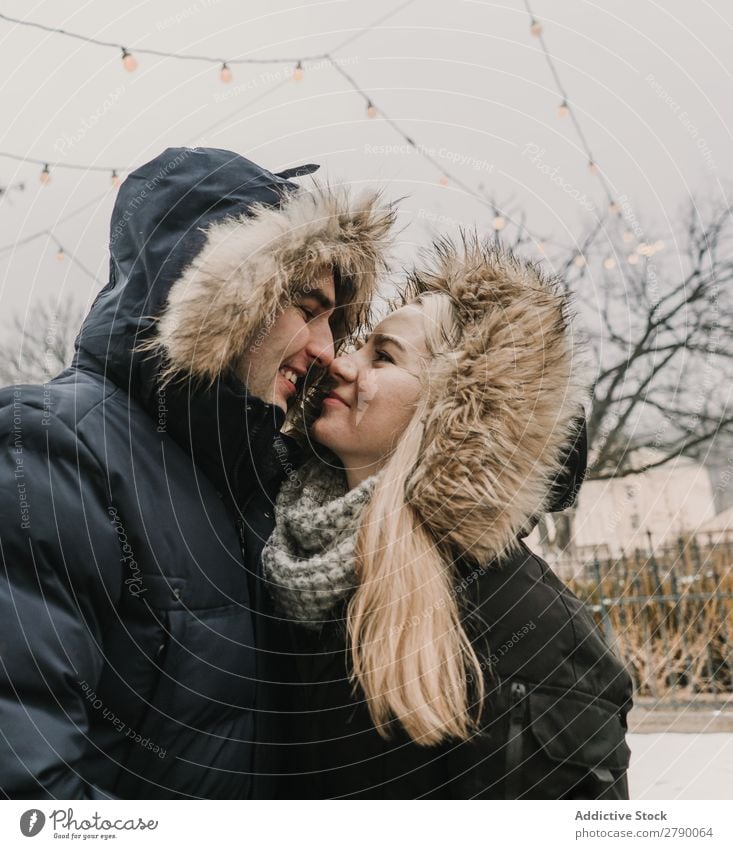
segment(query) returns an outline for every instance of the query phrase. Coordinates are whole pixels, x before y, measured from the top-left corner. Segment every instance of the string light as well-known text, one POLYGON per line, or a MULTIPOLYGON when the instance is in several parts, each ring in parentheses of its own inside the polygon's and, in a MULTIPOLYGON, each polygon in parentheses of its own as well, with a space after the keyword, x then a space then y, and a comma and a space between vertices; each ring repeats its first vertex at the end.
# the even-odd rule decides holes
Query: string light
POLYGON ((501 215, 496 215, 492 221, 492 226, 494 230, 498 232, 505 228, 506 224, 506 219, 501 215))
POLYGON ((639 258, 638 254, 634 253, 630 253, 627 258, 628 262, 630 265, 634 265, 638 264, 639 258))
POLYGON ((631 231, 627 230, 623 233, 622 239, 623 238, 624 243, 629 243, 634 240, 634 235, 631 231))
POLYGON ((596 162, 590 160, 588 165, 589 171, 593 176, 597 176, 599 173, 599 168, 596 162))
POLYGON ((656 252, 663 250, 665 245, 663 241, 661 240, 657 240, 654 244, 655 253, 656 252))
MULTIPOLYGON (((106 173, 111 179, 123 171, 127 172, 133 169, 129 167, 113 167, 94 164, 86 165, 78 163, 47 162, 43 159, 26 156, 5 151, 0 151, 0 157, 23 163, 36 164, 43 167, 39 174, 39 180, 44 186, 52 180, 52 169, 60 169, 83 172, 106 173)), ((19 184, 13 188, 21 188, 25 184, 19 184)))
POLYGON ((449 185, 449 178, 444 174, 440 176, 439 181, 440 185, 445 187, 449 185))
POLYGON ((578 267, 582 267, 586 266, 587 262, 585 257, 581 254, 577 254, 573 259, 574 265, 578 267))
MULTIPOLYGON (((12 18, 0 12, 0 19, 17 25, 31 27, 100 45, 124 50, 123 45, 108 43, 27 21, 12 18)), ((349 36, 333 48, 337 51, 395 15, 414 0, 408 0, 349 36)), ((43 230, 0 247, 0 254, 4 254, 45 236, 50 236, 59 244, 50 230, 43 230)), ((49 165, 42 160, 1 150, 0 156, 24 163, 33 163, 44 166, 43 182, 47 182, 50 177, 49 165)), ((207 61, 218 64, 221 60, 208 57, 176 54, 168 54, 158 51, 138 49, 138 53, 161 56, 182 60, 199 61, 207 61)), ((115 169, 98 165, 85 165, 74 163, 54 163, 54 167, 85 172, 113 172, 115 169)), ((252 59, 230 60, 230 64, 289 64, 293 59, 252 59)), ((82 272, 99 285, 103 282, 78 259, 70 252, 68 257, 82 272)), ((61 218, 59 223, 74 217, 102 199, 103 194, 84 204, 61 218)), ((316 56, 300 57, 299 61, 318 60, 325 60, 338 70, 340 69, 327 52, 316 56)), ((352 87, 364 97, 364 93, 352 79, 346 75, 352 87)), ((7 188, 24 190, 24 182, 7 188)), ((397 125, 393 125, 397 132, 404 135, 397 125)), ((129 172, 132 168, 126 167, 118 170, 129 172)))
POLYGON ((603 264, 604 268, 608 269, 608 270, 612 269, 616 267, 616 261, 613 257, 609 257, 604 260, 603 264))
MULTIPOLYGON (((218 66, 221 82, 228 82, 232 79, 230 64, 286 64, 294 60, 286 58, 246 58, 223 61, 219 58, 203 55, 183 54, 139 47, 134 47, 136 55, 148 55, 188 61, 209 62, 218 66)), ((0 19, 17 25, 30 27, 97 45, 121 50, 123 65, 127 71, 134 71, 138 66, 137 58, 130 50, 118 43, 108 42, 30 21, 22 20, 0 13, 0 19)), ((558 109, 558 114, 561 118, 571 115, 576 129, 587 152, 589 162, 595 164, 574 112, 570 110, 568 98, 543 38, 543 26, 532 12, 529 2, 525 1, 530 20, 530 31, 533 36, 539 38, 563 99, 558 109)), ((297 59, 292 75, 295 82, 304 79, 303 61, 326 60, 349 81, 353 88, 364 96, 364 92, 334 59, 330 53, 323 53, 311 56, 302 56, 297 59)), ((394 130, 410 143, 405 133, 367 98, 367 117, 372 118, 380 113, 394 130)), ((407 3, 402 3, 395 9, 359 32, 357 36, 371 29, 404 7, 407 3)), ((481 201, 474 189, 451 175, 450 180, 481 201)), ((420 148, 421 154, 439 168, 439 164, 420 148)), ((82 170, 108 170, 91 166, 82 170)), ((607 184, 601 175, 607 194, 611 197, 607 184)), ((73 167, 58 163, 55 167, 73 167)), ((344 44, 338 44, 334 50, 340 49, 344 44)), ((25 157, 17 157, 26 161, 33 161, 25 157)), ((356 36, 352 35, 348 40, 352 40, 356 36)))
MULTIPOLYGON (((363 96, 367 103, 367 116, 371 118, 381 115, 387 123, 425 158, 442 171, 440 166, 423 146, 419 147, 399 126, 374 105, 361 88, 334 59, 330 53, 325 53, 315 56, 302 56, 296 61, 292 76, 297 81, 304 79, 304 62, 324 59, 330 63, 334 69, 347 79, 353 88, 363 96)), ((136 54, 152 55, 182 60, 205 61, 218 65, 221 76, 225 69, 231 72, 229 64, 260 64, 271 63, 286 64, 293 59, 237 59, 226 62, 212 57, 171 53, 143 48, 134 48, 136 54)), ((123 66, 130 72, 139 66, 136 57, 124 46, 89 38, 84 36, 26 21, 15 20, 0 12, 0 20, 5 20, 59 34, 102 46, 113 47, 122 51, 123 66)), ((454 183, 481 202, 485 202, 473 188, 446 171, 443 175, 447 184, 454 183)), ((90 171, 105 171, 109 174, 112 169, 94 165, 88 166, 55 163, 53 167, 90 171)), ((5 155, 26 162, 38 161, 33 159, 0 152, 0 156, 5 155)), ((406 4, 403 3, 389 15, 394 14, 406 4)), ((566 97, 562 103, 569 110, 566 97)), ((384 18, 364 30, 371 29, 384 18)), ((129 167, 120 170, 129 171, 129 167)), ((503 222, 501 216, 496 217, 503 222)), ((531 236, 530 230, 525 231, 531 236)))
MULTIPOLYGON (((31 21, 15 18, 0 12, 0 20, 19 26, 29 27, 45 32, 59 35, 103 47, 113 48, 122 51, 122 57, 126 69, 131 71, 137 69, 137 60, 125 46, 118 43, 106 41, 86 36, 81 34, 31 21)), ((135 47, 136 55, 144 55, 188 61, 207 62, 219 66, 223 63, 220 58, 205 55, 176 53, 150 48, 135 47)), ((287 57, 249 58, 229 60, 229 65, 240 64, 260 65, 267 64, 283 64, 296 61, 295 57, 287 57)), ((405 4, 401 6, 350 36, 346 41, 350 41, 366 32, 371 30, 380 23, 397 13, 405 4)), ((327 54, 322 53, 312 56, 300 57, 301 61, 311 60, 315 61, 327 59, 327 54)), ((344 46, 346 42, 342 42, 333 49, 339 49, 344 46)))
POLYGON ((111 184, 113 188, 117 188, 120 186, 121 182, 120 178, 116 170, 113 170, 111 176, 111 184))
MULTIPOLYGON (((25 238, 0 247, 0 254, 16 251, 20 246, 29 244, 41 238, 49 240, 56 245, 55 259, 60 262, 68 258, 79 270, 92 280, 101 286, 102 282, 74 253, 63 248, 62 244, 53 231, 46 229, 25 238)), ((97 203, 101 198, 97 196, 90 205, 88 201, 80 207, 63 217, 59 222, 70 219, 93 204, 97 203)))
POLYGON ((608 208, 610 213, 614 215, 618 214, 620 210, 618 205, 615 200, 611 200, 608 208))
POLYGON ((125 70, 129 72, 134 72, 138 68, 138 64, 137 60, 126 48, 122 47, 122 63, 125 70))
MULTIPOLYGON (((548 48, 541 31, 539 35, 541 46, 562 101, 557 110, 557 114, 561 119, 570 116, 576 133, 587 156, 587 161, 595 165, 595 159, 582 127, 574 110, 570 111, 568 94, 563 84, 555 61, 548 48)), ((611 205, 610 210, 615 213, 619 210, 613 208, 613 194, 609 184, 600 169, 596 172, 611 205)), ((530 20, 530 31, 535 35, 534 25, 538 23, 530 4, 530 0, 524 0, 524 5, 530 20)))

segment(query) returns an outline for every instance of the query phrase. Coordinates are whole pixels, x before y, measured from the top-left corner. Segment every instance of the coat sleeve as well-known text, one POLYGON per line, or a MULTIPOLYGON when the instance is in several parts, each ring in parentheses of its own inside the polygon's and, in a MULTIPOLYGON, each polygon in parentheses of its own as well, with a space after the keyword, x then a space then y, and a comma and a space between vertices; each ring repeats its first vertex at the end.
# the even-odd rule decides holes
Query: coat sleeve
POLYGON ((12 403, 0 406, 0 794, 10 798, 106 798, 110 795, 84 781, 80 764, 88 747, 89 711, 93 709, 85 698, 82 683, 92 686, 98 679, 103 663, 101 619, 121 595, 121 554, 116 532, 109 517, 103 471, 83 442, 59 419, 50 417, 37 403, 25 402, 20 388, 13 393, 12 403))

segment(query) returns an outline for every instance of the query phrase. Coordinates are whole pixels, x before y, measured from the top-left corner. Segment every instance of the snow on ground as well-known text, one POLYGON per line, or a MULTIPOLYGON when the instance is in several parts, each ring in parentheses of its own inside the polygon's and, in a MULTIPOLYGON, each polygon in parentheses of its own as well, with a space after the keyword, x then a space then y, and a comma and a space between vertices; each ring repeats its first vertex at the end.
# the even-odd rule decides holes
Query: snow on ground
POLYGON ((665 733, 627 734, 627 741, 632 753, 629 774, 631 799, 733 799, 733 733, 665 733))

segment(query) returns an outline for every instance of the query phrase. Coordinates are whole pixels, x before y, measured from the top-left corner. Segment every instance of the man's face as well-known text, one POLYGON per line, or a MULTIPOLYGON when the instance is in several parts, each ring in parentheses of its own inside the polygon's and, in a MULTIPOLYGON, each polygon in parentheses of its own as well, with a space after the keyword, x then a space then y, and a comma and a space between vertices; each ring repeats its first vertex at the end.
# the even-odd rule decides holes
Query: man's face
POLYGON ((327 369, 334 357, 334 340, 329 322, 335 307, 335 289, 331 269, 325 269, 314 281, 310 289, 286 305, 269 328, 263 327, 255 342, 248 350, 238 370, 238 375, 253 395, 286 411, 289 403, 296 391, 295 383, 314 365, 327 369))

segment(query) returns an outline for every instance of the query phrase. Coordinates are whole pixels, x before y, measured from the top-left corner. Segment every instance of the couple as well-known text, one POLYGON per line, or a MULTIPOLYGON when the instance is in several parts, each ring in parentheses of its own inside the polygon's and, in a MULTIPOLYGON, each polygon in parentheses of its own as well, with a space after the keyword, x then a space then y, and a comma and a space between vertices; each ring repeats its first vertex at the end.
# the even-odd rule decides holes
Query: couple
POLYGON ((401 306, 369 330, 370 307, 390 243, 393 214, 374 194, 297 186, 313 165, 275 175, 226 150, 170 149, 129 176, 120 189, 112 219, 110 281, 97 297, 81 329, 72 366, 45 386, 17 386, 0 391, 0 558, 0 791, 8 798, 625 798, 628 751, 624 739, 631 692, 628 676, 599 636, 580 603, 520 541, 544 511, 570 506, 584 471, 585 455, 564 296, 535 269, 467 239, 462 246, 439 243, 429 266, 408 278, 401 306))

